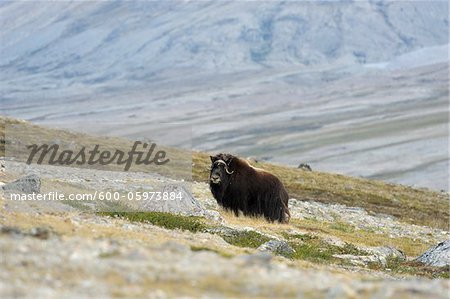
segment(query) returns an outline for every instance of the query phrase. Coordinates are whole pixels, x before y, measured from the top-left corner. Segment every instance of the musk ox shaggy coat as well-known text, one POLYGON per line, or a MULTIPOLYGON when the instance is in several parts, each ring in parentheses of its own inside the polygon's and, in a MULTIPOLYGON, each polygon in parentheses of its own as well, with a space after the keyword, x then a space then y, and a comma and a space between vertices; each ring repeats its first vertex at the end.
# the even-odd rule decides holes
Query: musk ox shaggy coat
POLYGON ((229 154, 219 154, 215 156, 211 156, 210 189, 218 204, 227 210, 233 211, 237 217, 240 211, 247 216, 264 216, 269 222, 278 221, 282 223, 287 223, 290 218, 290 213, 288 207, 288 193, 279 179, 275 176, 261 169, 255 168, 250 165, 244 160, 229 154))

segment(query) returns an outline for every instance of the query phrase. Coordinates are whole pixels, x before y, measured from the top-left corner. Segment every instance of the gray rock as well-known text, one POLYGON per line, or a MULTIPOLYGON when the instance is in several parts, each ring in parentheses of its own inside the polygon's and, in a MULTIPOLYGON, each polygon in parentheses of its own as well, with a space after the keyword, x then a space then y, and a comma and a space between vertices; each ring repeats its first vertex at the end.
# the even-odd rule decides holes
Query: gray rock
POLYGON ((206 229, 206 231, 207 233, 216 234, 223 236, 231 237, 235 237, 242 233, 242 230, 239 230, 224 226, 220 226, 222 227, 215 227, 206 229))
POLYGON ((27 231, 13 226, 1 226, 0 231, 1 234, 9 235, 14 236, 29 236, 44 240, 48 239, 51 236, 52 232, 49 228, 45 227, 34 227, 27 231))
POLYGON ((10 183, 8 183, 2 186, 2 189, 6 191, 12 192, 33 193, 39 193, 40 191, 41 182, 39 177, 34 174, 30 174, 32 175, 28 175, 10 183))
POLYGON ((278 240, 271 240, 267 242, 258 247, 259 252, 260 251, 265 251, 270 252, 284 256, 288 256, 292 255, 295 251, 286 241, 278 240))
POLYGON ((208 219, 221 223, 225 222, 224 221, 224 218, 221 216, 219 212, 212 210, 204 210, 203 216, 208 219))
POLYGON ((181 193, 181 200, 180 197, 173 199, 157 199, 149 200, 145 201, 142 207, 144 211, 149 211, 164 212, 189 216, 204 216, 205 210, 200 204, 183 186, 173 184, 164 186, 162 193, 174 193, 177 195, 181 193))
POLYGON ((246 255, 242 255, 235 258, 244 264, 244 265, 249 266, 256 266, 254 265, 261 266, 270 266, 272 258, 271 254, 267 252, 257 252, 255 253, 246 255))
POLYGON ((19 228, 11 226, 1 226, 0 231, 1 234, 15 235, 16 236, 23 235, 22 232, 19 228))
POLYGON ((415 259, 424 264, 432 266, 441 267, 445 266, 450 265, 450 240, 446 240, 429 249, 420 256, 415 259))
POLYGON ((184 186, 180 185, 171 184, 164 186, 162 193, 163 192, 173 193, 177 194, 181 193, 181 199, 170 200, 152 201, 147 202, 146 209, 156 209, 153 211, 158 211, 171 213, 184 215, 187 216, 197 216, 204 217, 211 220, 219 222, 223 222, 224 220, 220 213, 216 211, 205 209, 200 203, 184 186))
POLYGON ((46 227, 34 227, 30 230, 29 235, 35 237, 39 239, 45 240, 49 238, 51 234, 52 233, 50 229, 46 227))
POLYGON ((300 163, 302 164, 299 164, 298 168, 306 171, 312 171, 312 169, 309 164, 304 163, 300 163))
POLYGON ((354 265, 362 266, 366 266, 370 263, 378 263, 385 267, 388 263, 388 260, 393 258, 401 261, 405 261, 406 257, 404 253, 392 247, 364 247, 360 248, 368 254, 366 255, 338 254, 332 255, 334 257, 346 260, 350 263, 354 265))
POLYGON ((381 246, 379 247, 371 247, 363 248, 366 252, 370 253, 376 258, 378 262, 385 266, 387 265, 388 259, 393 258, 401 261, 405 261, 406 257, 404 253, 397 249, 393 247, 385 246, 387 247, 381 246))
POLYGON ((347 254, 334 254, 333 257, 345 260, 351 264, 353 265, 362 266, 366 266, 370 263, 380 263, 380 260, 374 255, 366 256, 362 256, 347 254))

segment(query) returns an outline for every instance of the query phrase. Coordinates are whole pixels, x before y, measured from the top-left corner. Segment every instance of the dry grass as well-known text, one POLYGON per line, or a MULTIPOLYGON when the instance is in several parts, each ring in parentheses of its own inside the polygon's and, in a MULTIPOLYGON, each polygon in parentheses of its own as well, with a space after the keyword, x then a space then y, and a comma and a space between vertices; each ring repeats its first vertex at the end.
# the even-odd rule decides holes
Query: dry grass
POLYGON ((417 256, 426 250, 430 246, 420 242, 411 238, 401 237, 392 238, 388 235, 362 230, 344 230, 340 227, 336 227, 336 223, 326 222, 321 222, 309 220, 302 220, 294 219, 291 224, 297 229, 311 233, 313 233, 324 236, 329 235, 335 236, 345 242, 352 244, 372 247, 377 246, 391 246, 397 248, 402 251, 408 256, 417 256))

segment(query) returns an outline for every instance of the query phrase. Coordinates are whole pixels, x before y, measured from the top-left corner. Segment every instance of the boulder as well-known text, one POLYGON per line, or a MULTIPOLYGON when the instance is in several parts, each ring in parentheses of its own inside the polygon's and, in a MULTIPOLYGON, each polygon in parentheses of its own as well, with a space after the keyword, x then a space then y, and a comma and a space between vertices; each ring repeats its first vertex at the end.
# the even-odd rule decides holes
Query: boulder
POLYGON ((177 195, 182 194, 174 199, 162 199, 158 200, 154 199, 145 201, 143 205, 139 208, 143 211, 148 211, 163 212, 187 216, 198 216, 207 218, 212 220, 221 222, 223 219, 219 213, 215 211, 211 211, 204 208, 198 201, 184 186, 180 185, 171 184, 163 187, 162 193, 174 193, 177 195))
POLYGON ((440 267, 446 266, 450 265, 450 240, 446 240, 429 249, 420 256, 416 258, 416 260, 426 265, 440 267))
POLYGON ((37 175, 33 174, 20 178, 17 180, 6 184, 2 186, 2 189, 9 192, 35 193, 39 193, 40 191, 41 183, 40 179, 37 175))
POLYGON ((312 171, 312 168, 310 167, 311 166, 305 163, 300 163, 302 164, 299 164, 298 168, 306 171, 312 171))
POLYGON ((267 242, 258 247, 259 252, 260 251, 265 251, 280 255, 285 256, 287 257, 291 255, 295 252, 293 248, 285 241, 279 240, 271 240, 267 242))
POLYGON ((380 263, 384 266, 387 266, 388 260, 394 258, 392 259, 396 259, 400 261, 404 261, 407 259, 406 258, 405 254, 401 251, 393 247, 387 246, 380 246, 378 247, 372 247, 364 248, 364 250, 373 255, 378 261, 380 263))
POLYGON ((365 255, 341 254, 336 254, 332 256, 334 257, 346 260, 353 265, 366 266, 370 263, 378 263, 385 267, 388 266, 389 259, 395 259, 399 261, 405 261, 406 257, 404 253, 393 247, 364 247, 360 248, 367 254, 365 255))

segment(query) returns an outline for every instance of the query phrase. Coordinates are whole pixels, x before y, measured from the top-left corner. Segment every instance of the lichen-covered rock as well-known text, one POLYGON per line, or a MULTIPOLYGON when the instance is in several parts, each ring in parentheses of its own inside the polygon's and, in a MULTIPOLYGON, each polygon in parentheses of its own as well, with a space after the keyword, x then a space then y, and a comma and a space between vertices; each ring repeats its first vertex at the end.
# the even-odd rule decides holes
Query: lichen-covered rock
POLYGON ((379 263, 379 259, 376 256, 372 255, 364 256, 348 254, 336 254, 332 256, 343 260, 345 260, 352 265, 361 266, 366 266, 370 263, 379 263))
POLYGON ((18 227, 12 226, 7 226, 1 225, 0 228, 0 233, 3 234, 17 237, 30 236, 43 240, 47 239, 51 236, 52 232, 50 228, 44 227, 34 227, 28 230, 19 229, 18 227))
POLYGON ((271 240, 267 242, 258 247, 258 250, 261 251, 271 252, 275 254, 278 254, 284 256, 288 256, 292 255, 295 251, 294 250, 286 241, 278 240, 271 240))
POLYGON ((300 163, 302 164, 299 164, 298 168, 303 170, 306 171, 312 171, 312 169, 309 164, 304 163, 300 163))
POLYGON ((362 266, 366 266, 370 263, 378 263, 383 266, 387 266, 390 259, 394 259, 398 261, 405 261, 406 257, 404 253, 395 248, 391 247, 364 247, 360 249, 367 254, 363 255, 343 254, 337 254, 333 255, 334 257, 346 260, 350 263, 354 265, 362 266))
POLYGON ((363 250, 369 253, 370 253, 376 258, 378 262, 384 266, 386 266, 389 259, 395 259, 399 261, 403 261, 407 260, 405 254, 401 251, 393 247, 387 246, 380 246, 378 247, 367 247, 363 250))
POLYGON ((424 264, 432 266, 441 267, 445 266, 450 265, 450 240, 446 240, 429 249, 417 258, 416 260, 424 264))
POLYGON ((41 183, 40 179, 37 175, 33 174, 29 175, 28 175, 10 183, 8 183, 2 186, 2 189, 9 192, 20 192, 29 194, 30 193, 39 193, 40 191, 41 183))
POLYGON ((162 194, 173 194, 177 195, 173 198, 154 198, 151 200, 146 200, 141 208, 146 211, 164 212, 176 214, 187 215, 192 216, 202 214, 204 209, 199 203, 183 186, 177 185, 167 185, 162 189, 162 194))
POLYGON ((223 221, 222 216, 218 212, 205 209, 191 193, 182 185, 170 184, 163 187, 162 194, 176 194, 176 199, 160 199, 148 200, 139 208, 146 211, 164 212, 188 216, 200 216, 219 222, 223 221))

